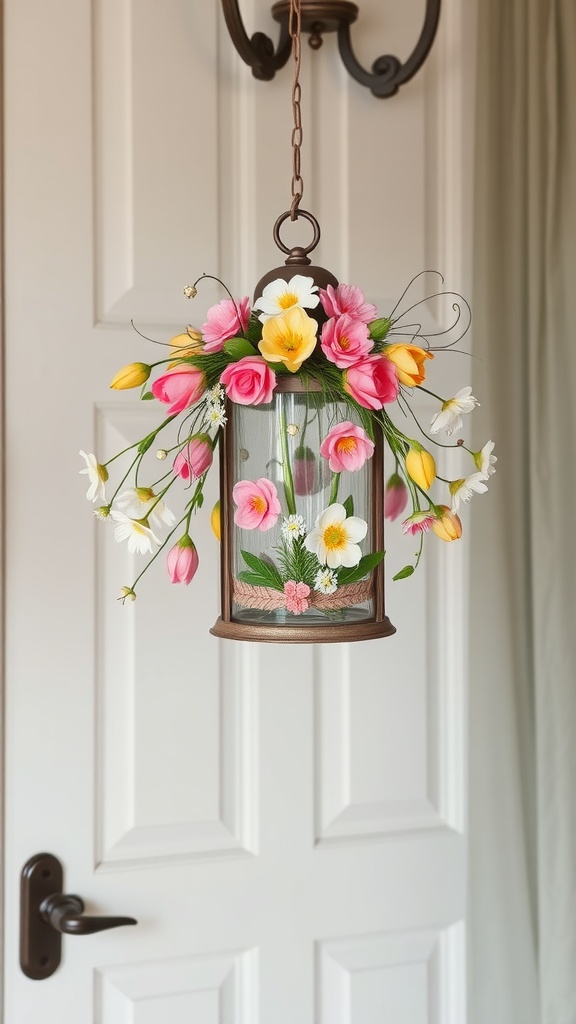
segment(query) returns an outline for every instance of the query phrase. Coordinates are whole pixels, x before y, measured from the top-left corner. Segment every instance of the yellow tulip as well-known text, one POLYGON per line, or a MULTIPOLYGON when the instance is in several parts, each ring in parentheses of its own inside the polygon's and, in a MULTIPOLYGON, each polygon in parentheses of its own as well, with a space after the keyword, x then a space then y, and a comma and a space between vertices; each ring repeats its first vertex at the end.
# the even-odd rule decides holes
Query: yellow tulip
POLYGON ((433 359, 434 355, 418 346, 407 344, 398 343, 386 346, 383 350, 382 354, 396 365, 399 382, 410 387, 420 385, 425 379, 426 375, 424 365, 426 359, 433 359))
POLYGON ((221 528, 220 505, 220 501, 217 501, 213 508, 210 519, 211 529, 219 542, 221 539, 221 528))
POLYGON ((434 532, 442 541, 450 542, 459 539, 462 535, 462 524, 459 516, 455 513, 447 506, 440 505, 436 507, 442 514, 440 518, 435 520, 431 525, 434 532))
POLYGON ((436 476, 436 468, 434 459, 430 453, 420 446, 417 448, 411 447, 406 457, 406 468, 408 473, 413 481, 424 490, 428 490, 434 481, 436 476))
POLYGON ((315 348, 318 325, 316 321, 307 315, 301 307, 293 306, 280 316, 270 318, 263 324, 262 339, 259 343, 258 347, 265 360, 274 363, 283 363, 290 372, 297 373, 303 362, 311 355, 315 348))
POLYGON ((187 332, 176 335, 169 342, 171 350, 170 355, 174 357, 174 361, 169 364, 168 369, 178 365, 181 359, 201 354, 203 350, 203 341, 201 332, 192 327, 188 327, 187 332))
POLYGON ((120 390, 129 389, 141 386, 147 381, 151 371, 151 366, 141 362, 136 362, 127 365, 118 371, 114 377, 110 385, 110 389, 120 390))

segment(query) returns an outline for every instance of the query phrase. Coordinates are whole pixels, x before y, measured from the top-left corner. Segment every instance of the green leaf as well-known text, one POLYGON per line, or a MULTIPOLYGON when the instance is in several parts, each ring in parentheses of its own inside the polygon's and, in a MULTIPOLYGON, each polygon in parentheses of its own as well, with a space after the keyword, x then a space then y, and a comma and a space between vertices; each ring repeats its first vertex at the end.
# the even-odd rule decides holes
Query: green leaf
POLYGON ((155 396, 153 394, 151 391, 149 391, 144 393, 139 397, 143 401, 153 400, 155 396))
MULTIPOLYGON (((279 573, 276 567, 268 563, 249 552, 242 550, 241 553, 244 560, 253 574, 259 577, 259 585, 269 586, 279 590, 283 590, 283 584, 279 573)), ((246 580, 246 582, 254 582, 254 580, 246 580)), ((243 578, 241 574, 240 578, 243 578)))
POLYGON ((384 557, 384 552, 375 552, 377 553, 368 554, 362 557, 359 563, 356 567, 341 570, 338 575, 338 585, 340 586, 345 584, 358 582, 367 575, 381 562, 384 557))
POLYGON ((256 343, 260 341, 262 337, 262 324, 254 313, 252 312, 246 332, 246 336, 249 342, 256 343))
POLYGON ((379 318, 373 321, 368 325, 370 336, 375 342, 383 341, 386 337, 392 325, 392 319, 384 317, 383 318, 379 318))
POLYGON ((149 435, 140 442, 137 448, 138 454, 145 454, 151 446, 155 439, 156 433, 151 433, 153 434, 149 435))
POLYGON ((404 579, 409 577, 413 574, 415 570, 413 565, 407 565, 393 577, 393 581, 404 579))
POLYGON ((342 504, 346 511, 347 518, 354 515, 354 507, 353 498, 350 494, 345 500, 342 504))
POLYGON ((225 342, 223 347, 225 352, 235 361, 237 361, 246 356, 254 356, 256 353, 253 345, 244 338, 236 337, 225 342))
POLYGON ((256 586, 262 586, 279 591, 283 591, 283 584, 268 576, 261 576, 257 573, 246 570, 244 570, 238 573, 238 578, 243 582, 256 586))

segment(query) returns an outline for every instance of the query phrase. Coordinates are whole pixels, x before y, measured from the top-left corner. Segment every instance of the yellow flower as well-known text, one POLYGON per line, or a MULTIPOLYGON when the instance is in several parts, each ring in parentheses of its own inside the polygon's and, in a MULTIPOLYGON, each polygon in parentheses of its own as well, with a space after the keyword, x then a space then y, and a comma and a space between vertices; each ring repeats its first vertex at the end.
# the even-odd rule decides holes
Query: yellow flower
POLYGON ((179 334, 172 338, 169 343, 171 350, 170 355, 176 358, 169 364, 168 369, 178 365, 181 359, 201 354, 203 350, 203 341, 201 332, 192 327, 188 327, 187 332, 179 334))
POLYGON ((414 482, 424 490, 428 490, 434 481, 436 476, 436 472, 435 461, 431 454, 419 445, 417 448, 411 447, 406 457, 406 468, 408 473, 414 482))
POLYGON ((114 377, 110 385, 110 389, 120 390, 129 389, 141 386, 147 381, 151 371, 151 366, 141 362, 136 362, 127 365, 118 371, 114 377))
POLYGON ((434 532, 442 541, 450 542, 459 539, 462 535, 462 524, 459 516, 455 513, 447 506, 440 505, 436 508, 442 513, 440 518, 436 519, 431 525, 434 532))
POLYGON ((273 363, 279 362, 284 364, 290 372, 297 373, 302 364, 312 353, 316 345, 317 322, 307 315, 301 307, 295 306, 289 309, 281 316, 271 317, 264 323, 262 331, 262 339, 258 346, 264 359, 273 363))
POLYGON ((420 385, 425 379, 426 374, 424 367, 425 360, 434 358, 433 353, 426 351, 420 347, 408 344, 396 343, 385 347, 382 354, 396 365, 400 383, 410 387, 420 385))
POLYGON ((210 519, 211 529, 219 542, 221 539, 221 529, 220 506, 220 501, 217 501, 213 508, 210 519))

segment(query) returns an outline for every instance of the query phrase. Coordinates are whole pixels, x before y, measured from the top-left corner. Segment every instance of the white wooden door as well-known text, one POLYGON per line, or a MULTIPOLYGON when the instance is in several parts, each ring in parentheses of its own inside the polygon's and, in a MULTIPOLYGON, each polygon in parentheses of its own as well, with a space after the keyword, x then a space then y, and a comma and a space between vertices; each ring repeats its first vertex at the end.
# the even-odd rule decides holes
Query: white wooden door
MULTIPOLYGON (((106 387, 116 368, 144 353, 128 322, 165 341, 193 316, 181 288, 202 271, 217 273, 241 296, 278 260, 270 226, 289 203, 290 72, 269 83, 256 83, 231 47, 215 0, 5 0, 6 93, 7 587, 6 1024, 465 1024, 463 927, 465 877, 463 688, 466 575, 462 549, 437 545, 417 577, 388 587, 387 609, 399 632, 391 639, 354 645, 283 648, 218 641, 207 633, 217 613, 217 545, 204 518, 195 527, 202 568, 188 590, 170 586, 161 565, 134 605, 122 607, 114 598, 134 573, 127 557, 90 515, 77 452, 81 448, 108 455, 147 425, 150 409, 106 387), (30 855, 47 850, 63 860, 67 890, 82 895, 90 913, 134 915, 139 926, 64 940, 64 963, 48 981, 30 981, 18 969, 18 875, 30 855)), ((425 70, 393 100, 379 101, 345 75, 330 37, 316 55, 304 47, 305 205, 317 213, 324 229, 319 260, 386 310, 420 268, 439 265, 454 285, 465 289, 467 140, 463 102, 469 51, 461 0, 447 0, 434 53, 425 70)), ((367 66, 382 51, 407 55, 421 26, 423 3, 364 0, 354 44, 367 66)), ((265 1, 243 4, 248 28, 276 32, 265 1)), ((401 542, 398 529, 388 531, 388 552, 401 542)), ((208 289, 202 294, 203 310, 219 296, 208 289)))

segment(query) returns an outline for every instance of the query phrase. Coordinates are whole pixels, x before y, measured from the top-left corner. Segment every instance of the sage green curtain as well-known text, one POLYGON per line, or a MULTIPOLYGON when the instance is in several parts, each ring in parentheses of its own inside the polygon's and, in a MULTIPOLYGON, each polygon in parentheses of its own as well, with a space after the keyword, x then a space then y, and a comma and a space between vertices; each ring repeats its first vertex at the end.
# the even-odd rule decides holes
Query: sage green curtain
POLYGON ((488 495, 478 498, 472 524, 470 862, 470 1024, 576 1024, 576 196, 576 0, 478 0, 477 124, 475 174, 474 290, 474 392, 483 400, 477 421, 497 443, 498 465, 488 495))

